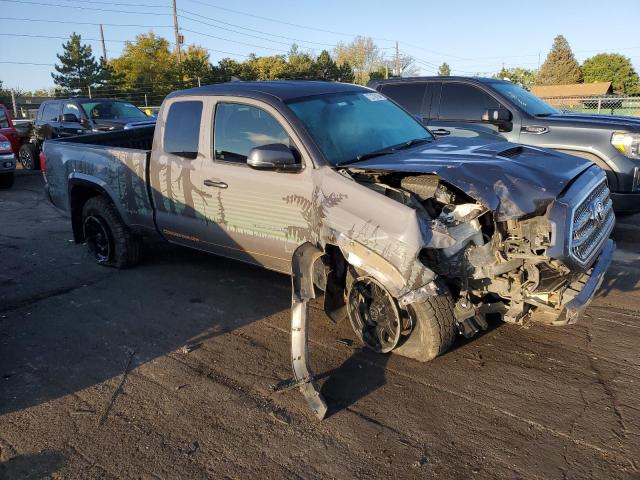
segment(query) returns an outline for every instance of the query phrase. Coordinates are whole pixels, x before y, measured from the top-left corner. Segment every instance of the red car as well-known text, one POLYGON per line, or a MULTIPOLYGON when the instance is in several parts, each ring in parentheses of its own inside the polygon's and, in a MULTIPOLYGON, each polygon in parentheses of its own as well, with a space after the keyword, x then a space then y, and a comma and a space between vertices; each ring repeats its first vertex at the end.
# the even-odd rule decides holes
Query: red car
POLYGON ((0 134, 0 188, 9 188, 13 185, 16 163, 16 158, 12 144, 5 135, 0 134))
POLYGON ((0 135, 3 135, 10 142, 12 149, 13 153, 17 155, 21 144, 21 140, 16 130, 10 117, 9 112, 5 106, 5 105, 0 103, 0 135))

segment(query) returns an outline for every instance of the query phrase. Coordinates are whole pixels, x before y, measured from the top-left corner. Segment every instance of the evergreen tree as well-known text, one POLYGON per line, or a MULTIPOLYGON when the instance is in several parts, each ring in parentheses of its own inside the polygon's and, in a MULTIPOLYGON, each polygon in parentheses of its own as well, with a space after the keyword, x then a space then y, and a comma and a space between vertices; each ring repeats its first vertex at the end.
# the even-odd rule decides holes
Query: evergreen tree
POLYGON ((552 48, 547 57, 544 63, 541 67, 536 80, 536 84, 540 85, 573 84, 582 82, 582 73, 580 66, 575 58, 567 40, 562 35, 558 35, 554 40, 552 48))
POLYGON ((445 61, 439 68, 438 71, 438 75, 441 76, 450 76, 451 72, 450 67, 445 61))
POLYGON ((63 49, 63 54, 56 54, 61 64, 53 66, 58 74, 51 73, 54 83, 63 91, 67 94, 87 94, 90 87, 98 86, 104 82, 105 78, 104 70, 93 55, 91 46, 81 43, 81 36, 74 32, 71 36, 68 42, 62 45, 63 49))
POLYGON ((610 53, 600 53, 591 58, 584 60, 582 68, 585 83, 598 82, 604 82, 608 81, 612 83, 613 90, 618 93, 629 94, 638 93, 640 90, 640 84, 639 77, 634 69, 630 59, 620 54, 610 53))
POLYGON ((339 68, 335 62, 332 58, 327 50, 323 50, 320 54, 315 61, 314 68, 314 73, 316 78, 320 80, 330 81, 334 81, 338 79, 339 75, 339 68))

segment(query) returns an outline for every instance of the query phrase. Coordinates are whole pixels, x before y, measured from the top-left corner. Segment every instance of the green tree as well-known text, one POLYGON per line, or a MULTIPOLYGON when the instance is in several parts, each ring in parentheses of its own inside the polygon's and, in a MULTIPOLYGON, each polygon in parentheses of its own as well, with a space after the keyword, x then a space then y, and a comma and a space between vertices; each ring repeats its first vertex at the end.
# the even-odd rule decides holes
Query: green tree
POLYGON ((211 65, 208 51, 201 47, 194 45, 189 45, 183 54, 182 63, 181 65, 184 81, 189 85, 197 86, 200 80, 200 84, 207 81, 211 73, 211 65))
POLYGON ((338 43, 335 50, 337 65, 349 64, 352 69, 355 83, 365 85, 369 80, 371 72, 377 70, 382 62, 382 57, 379 49, 372 39, 358 36, 351 42, 347 44, 342 42, 338 43))
POLYGON ((239 62, 230 58, 224 58, 219 61, 217 65, 213 66, 211 70, 211 80, 214 82, 227 82, 235 78, 242 80, 253 80, 256 78, 254 73, 246 62, 239 62))
POLYGON ((127 42, 120 57, 112 59, 110 63, 114 74, 121 79, 123 87, 129 94, 130 98, 142 101, 146 92, 149 103, 158 103, 170 92, 180 87, 180 74, 176 55, 171 51, 169 42, 164 38, 158 37, 151 31, 149 34, 139 34, 134 42, 127 42))
POLYGON ((314 59, 307 53, 300 51, 298 46, 295 43, 291 48, 287 55, 287 60, 286 71, 283 78, 292 79, 315 79, 315 70, 314 59))
POLYGON ((105 81, 105 73, 101 64, 98 63, 93 55, 91 46, 81 43, 81 36, 74 32, 68 41, 62 45, 63 53, 56 55, 61 64, 54 66, 56 73, 51 73, 54 83, 66 94, 87 94, 90 87, 98 86, 105 81))
POLYGON ((438 75, 441 76, 450 76, 451 72, 450 66, 445 62, 443 62, 438 69, 438 75))
POLYGON ((340 69, 327 50, 323 50, 314 62, 314 77, 319 80, 334 81, 338 79, 340 69))
POLYGON ((567 40, 561 34, 555 37, 551 50, 547 56, 537 75, 536 84, 543 85, 566 84, 582 83, 582 73, 580 66, 575 58, 567 40))
POLYGON ((598 82, 611 82, 614 91, 619 93, 628 94, 638 93, 640 90, 640 84, 639 77, 634 69, 630 59, 620 54, 612 53, 600 53, 584 61, 582 67, 585 83, 598 82))
POLYGON ((498 73, 494 75, 494 78, 505 80, 505 79, 520 85, 528 90, 530 90, 536 83, 536 77, 537 73, 536 71, 520 67, 507 68, 503 67, 498 73))

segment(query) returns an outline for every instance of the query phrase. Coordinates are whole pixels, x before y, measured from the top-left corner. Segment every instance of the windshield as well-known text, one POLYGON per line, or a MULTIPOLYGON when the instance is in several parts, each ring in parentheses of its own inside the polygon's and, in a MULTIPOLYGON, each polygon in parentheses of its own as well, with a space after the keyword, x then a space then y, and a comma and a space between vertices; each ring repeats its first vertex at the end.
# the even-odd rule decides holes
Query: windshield
POLYGON ((529 114, 535 116, 541 116, 561 113, 560 111, 545 102, 528 91, 513 83, 493 82, 491 86, 514 103, 519 106, 529 114))
POLYGON ((146 114, 131 103, 118 101, 89 101, 87 102, 81 102, 81 106, 88 117, 93 120, 112 120, 136 118, 147 118, 146 114))
POLYGON ((432 135, 414 118, 378 92, 350 92, 315 96, 294 100, 287 103, 289 107, 302 122, 329 162, 334 166, 357 160, 371 153, 403 145, 433 140, 432 135))

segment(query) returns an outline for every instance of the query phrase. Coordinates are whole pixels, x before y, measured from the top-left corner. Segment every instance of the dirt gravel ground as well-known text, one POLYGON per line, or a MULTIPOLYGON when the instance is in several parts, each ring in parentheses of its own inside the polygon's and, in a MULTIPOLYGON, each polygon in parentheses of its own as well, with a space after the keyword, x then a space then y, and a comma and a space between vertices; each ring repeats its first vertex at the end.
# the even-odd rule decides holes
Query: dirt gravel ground
POLYGON ((454 350, 426 365, 399 357, 378 355, 361 349, 347 324, 334 326, 316 303, 312 306, 311 360, 331 409, 329 418, 318 423, 296 390, 273 394, 269 387, 291 375, 289 356, 289 278, 267 271, 167 245, 150 245, 142 266, 125 272, 95 266, 82 247, 72 244, 69 223, 43 197, 40 175, 19 175, 14 188, 0 193, 0 479, 183 478, 304 478, 617 479, 640 478, 640 290, 639 244, 620 242, 614 265, 598 298, 578 325, 559 328, 497 324, 476 339, 456 342, 454 350))

